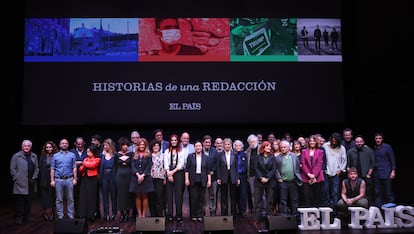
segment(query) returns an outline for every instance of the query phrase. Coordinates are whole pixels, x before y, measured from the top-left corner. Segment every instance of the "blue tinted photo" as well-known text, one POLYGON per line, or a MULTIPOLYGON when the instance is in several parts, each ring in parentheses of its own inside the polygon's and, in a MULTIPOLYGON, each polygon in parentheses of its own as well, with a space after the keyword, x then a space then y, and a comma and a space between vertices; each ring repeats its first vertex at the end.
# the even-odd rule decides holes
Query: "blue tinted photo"
POLYGON ((24 61, 27 62, 124 62, 138 61, 138 18, 27 18, 25 22, 24 61))

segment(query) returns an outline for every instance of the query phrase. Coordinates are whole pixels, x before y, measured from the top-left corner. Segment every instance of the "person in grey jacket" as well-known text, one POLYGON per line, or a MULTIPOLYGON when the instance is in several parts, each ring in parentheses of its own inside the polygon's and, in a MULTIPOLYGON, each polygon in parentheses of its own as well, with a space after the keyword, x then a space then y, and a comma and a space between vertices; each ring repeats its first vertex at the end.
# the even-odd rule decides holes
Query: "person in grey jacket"
POLYGON ((16 224, 21 225, 23 221, 27 221, 31 208, 31 199, 35 191, 35 183, 38 177, 39 171, 38 158, 36 154, 32 152, 32 142, 29 140, 23 140, 21 146, 21 150, 13 155, 10 162, 10 171, 13 181, 13 194, 15 197, 15 208, 16 224))
POLYGON ((373 176, 375 165, 375 155, 373 150, 369 146, 365 145, 364 139, 361 135, 357 135, 355 139, 356 146, 352 148, 347 151, 347 171, 354 166, 357 170, 359 178, 364 179, 366 186, 366 196, 369 202, 369 206, 373 206, 375 201, 374 194, 374 183, 373 176))
POLYGON ((301 172, 300 165, 300 161, 296 154, 290 151, 290 145, 289 141, 283 140, 279 143, 281 154, 276 157, 276 178, 279 183, 280 187, 280 214, 284 216, 288 215, 288 210, 290 209, 291 214, 299 219, 299 214, 297 210, 299 203, 299 198, 298 187, 303 185, 301 172), (290 201, 290 206, 288 206, 288 201, 290 201))

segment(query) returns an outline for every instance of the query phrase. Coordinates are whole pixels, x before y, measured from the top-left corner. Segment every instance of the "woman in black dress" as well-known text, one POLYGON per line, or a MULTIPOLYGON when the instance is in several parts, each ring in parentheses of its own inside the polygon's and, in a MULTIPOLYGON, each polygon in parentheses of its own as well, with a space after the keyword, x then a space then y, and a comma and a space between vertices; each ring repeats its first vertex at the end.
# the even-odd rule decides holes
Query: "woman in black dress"
POLYGON ((45 221, 53 220, 54 218, 55 191, 55 188, 50 186, 50 170, 51 160, 54 154, 59 150, 56 144, 52 141, 48 141, 43 145, 41 155, 39 160, 40 194, 41 201, 42 207, 42 214, 45 221))
POLYGON ((144 138, 140 138, 134 154, 131 166, 132 176, 130 184, 129 191, 136 194, 135 201, 136 208, 137 210, 138 218, 144 218, 146 215, 148 207, 148 193, 153 191, 154 189, 153 183, 151 175, 152 159, 151 154, 149 148, 148 141, 144 138))
POLYGON ((117 152, 118 156, 117 159, 118 167, 115 182, 116 180, 117 200, 117 206, 120 213, 120 222, 127 221, 129 220, 129 213, 132 207, 132 197, 130 191, 129 193, 129 189, 131 178, 131 165, 133 153, 128 151, 129 141, 126 137, 121 137, 118 141, 118 145, 121 149, 117 152))

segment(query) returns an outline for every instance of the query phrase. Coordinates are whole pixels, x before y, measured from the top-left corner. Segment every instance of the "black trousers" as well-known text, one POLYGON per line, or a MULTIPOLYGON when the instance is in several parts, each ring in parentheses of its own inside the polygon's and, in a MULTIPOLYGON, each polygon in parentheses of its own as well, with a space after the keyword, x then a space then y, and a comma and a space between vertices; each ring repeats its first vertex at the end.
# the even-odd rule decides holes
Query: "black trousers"
POLYGON ((30 213, 31 207, 31 200, 32 200, 30 195, 26 195, 16 194, 15 197, 15 202, 16 200, 15 207, 15 213, 16 217, 21 217, 19 218, 27 219, 30 213))

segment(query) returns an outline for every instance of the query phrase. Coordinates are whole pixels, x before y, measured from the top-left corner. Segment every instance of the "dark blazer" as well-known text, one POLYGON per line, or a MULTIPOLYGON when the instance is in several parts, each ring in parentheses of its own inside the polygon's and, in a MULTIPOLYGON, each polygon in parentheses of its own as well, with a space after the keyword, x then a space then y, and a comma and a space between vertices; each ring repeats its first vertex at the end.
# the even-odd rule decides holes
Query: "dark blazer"
POLYGON ((365 178, 367 175, 370 169, 374 170, 375 166, 375 155, 373 150, 369 147, 365 145, 360 149, 359 150, 356 146, 352 148, 347 151, 347 168, 356 167, 357 167, 358 154, 359 154, 361 166, 361 171, 358 171, 358 176, 361 178, 365 178))
MULTIPOLYGON (((77 147, 70 149, 70 152, 74 153, 76 157, 75 158, 76 161, 83 161, 87 156, 87 149, 85 148, 80 155, 76 148, 77 147)), ((82 176, 80 170, 80 165, 82 164, 78 164, 77 167, 77 173, 78 183, 79 181, 80 180, 82 176)))
MULTIPOLYGON (((115 153, 113 157, 113 165, 111 173, 110 171, 110 176, 113 182, 116 178, 116 175, 118 167, 119 154, 115 153)), ((101 162, 99 168, 99 175, 104 175, 104 163, 103 163, 105 159, 105 155, 101 153, 100 155, 101 159, 101 162)), ((104 176, 101 176, 99 178, 101 184, 103 177, 104 176)))
POLYGON ((49 162, 48 164, 47 159, 47 155, 41 155, 39 161, 39 179, 40 187, 45 188, 49 188, 50 186, 50 169, 51 163, 49 162))
POLYGON ((253 176, 255 176, 254 172, 250 172, 250 169, 255 168, 255 164, 257 161, 258 150, 259 146, 258 146, 253 150, 257 151, 257 155, 256 156, 256 153, 254 157, 250 156, 252 155, 252 151, 253 149, 249 147, 246 151, 246 156, 248 165, 247 166, 247 175, 248 177, 253 176), (254 164, 253 165, 252 165, 250 164, 254 164))
POLYGON ((247 176, 248 166, 247 155, 246 153, 242 151, 243 152, 236 152, 238 163, 238 171, 239 175, 247 176))
MULTIPOLYGON (((301 186, 303 183, 302 184, 302 179, 300 165, 300 161, 296 154, 289 152, 289 156, 290 155, 293 162, 293 168, 295 175, 295 180, 297 184, 297 185, 301 186)), ((282 159, 283 155, 281 153, 280 155, 276 157, 276 179, 282 179, 281 175, 282 165, 282 159)))
MULTIPOLYGON (((193 186, 195 182, 196 174, 196 153, 193 153, 189 155, 187 159, 186 170, 189 174, 190 186, 193 186)), ((208 156, 203 153, 202 152, 201 161, 201 183, 203 187, 207 187, 208 175, 210 173, 208 167, 208 156)))
POLYGON ((255 168, 256 173, 255 182, 255 186, 264 187, 270 186, 274 186, 276 181, 275 179, 276 169, 276 157, 272 155, 269 155, 267 160, 268 160, 266 164, 265 162, 265 158, 263 154, 259 154, 257 158, 257 162, 255 168), (268 178, 269 180, 270 181, 265 184, 264 184, 260 181, 262 177, 268 178))
POLYGON ((169 141, 165 140, 164 139, 161 143, 161 149, 162 153, 164 153, 166 149, 167 149, 169 145, 169 141))
POLYGON ((86 147, 81 154, 79 154, 76 148, 74 148, 69 151, 73 153, 74 153, 76 157, 76 159, 75 157, 76 161, 83 161, 87 156, 87 152, 86 147))
POLYGON ((236 153, 233 151, 231 151, 230 156, 230 171, 229 170, 228 171, 226 158, 225 151, 218 153, 217 162, 217 179, 221 179, 221 183, 224 184, 230 184, 228 183, 236 184, 239 178, 238 167, 238 162, 236 153), (230 174, 231 181, 228 181, 228 180, 229 172, 230 174))
MULTIPOLYGON (((208 156, 208 168, 210 172, 212 175, 212 179, 215 178, 216 178, 217 170, 217 158, 218 154, 217 150, 213 147, 210 147, 209 152, 207 158, 208 156)), ((203 151, 204 153, 204 148, 203 151)))

